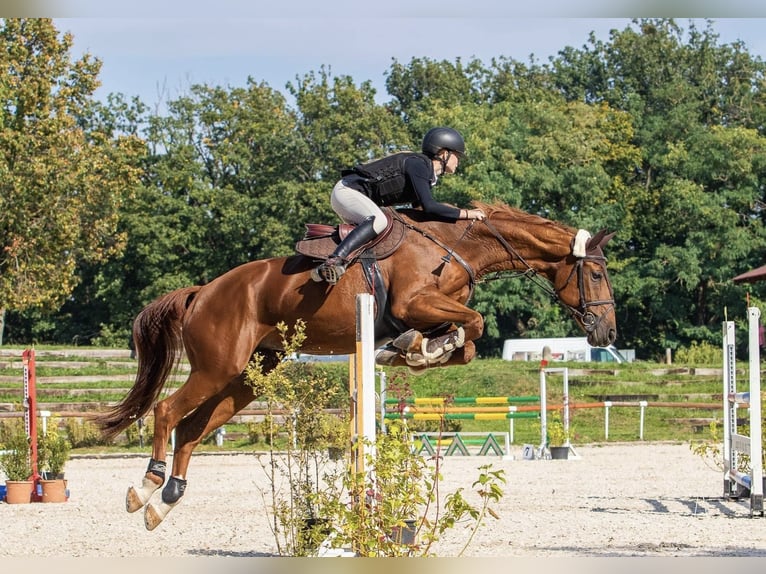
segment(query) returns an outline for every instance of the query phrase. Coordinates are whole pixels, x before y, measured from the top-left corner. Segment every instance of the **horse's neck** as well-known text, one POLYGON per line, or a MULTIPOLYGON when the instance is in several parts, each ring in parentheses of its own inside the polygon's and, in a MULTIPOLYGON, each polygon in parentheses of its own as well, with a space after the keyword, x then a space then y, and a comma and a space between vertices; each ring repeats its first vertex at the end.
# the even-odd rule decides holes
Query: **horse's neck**
POLYGON ((494 225, 507 244, 507 248, 487 227, 482 233, 482 249, 477 250, 477 272, 481 275, 498 271, 526 271, 529 267, 552 280, 558 264, 571 252, 571 232, 563 227, 543 218, 526 218, 517 222, 505 220, 494 225))

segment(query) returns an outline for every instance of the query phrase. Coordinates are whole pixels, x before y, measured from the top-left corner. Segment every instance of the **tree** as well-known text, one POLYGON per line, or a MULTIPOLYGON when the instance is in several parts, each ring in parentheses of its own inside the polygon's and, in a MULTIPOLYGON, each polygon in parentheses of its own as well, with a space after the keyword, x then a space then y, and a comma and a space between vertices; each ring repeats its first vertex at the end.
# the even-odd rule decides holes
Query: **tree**
POLYGON ((622 195, 624 217, 615 243, 620 272, 615 274, 619 323, 624 326, 622 336, 638 348, 674 348, 695 341, 719 342, 724 309, 745 311, 742 288, 731 285, 731 278, 762 260, 766 239, 763 223, 764 176, 766 172, 766 140, 763 133, 766 96, 763 89, 766 68, 760 59, 751 57, 740 43, 720 46, 711 22, 701 31, 692 24, 687 35, 674 20, 636 20, 623 31, 613 31, 609 42, 592 41, 581 50, 566 49, 552 65, 558 87, 568 100, 607 105, 630 113, 641 158, 622 195))
POLYGON ((56 308, 72 291, 79 280, 76 270, 81 261, 101 261, 123 249, 124 237, 115 233, 120 205, 129 195, 138 175, 134 160, 141 149, 141 142, 131 136, 114 138, 100 132, 86 132, 79 123, 98 84, 99 61, 87 55, 76 61, 70 61, 71 35, 60 37, 50 19, 4 19, 0 24, 0 213, 0 316, 8 309, 56 308))

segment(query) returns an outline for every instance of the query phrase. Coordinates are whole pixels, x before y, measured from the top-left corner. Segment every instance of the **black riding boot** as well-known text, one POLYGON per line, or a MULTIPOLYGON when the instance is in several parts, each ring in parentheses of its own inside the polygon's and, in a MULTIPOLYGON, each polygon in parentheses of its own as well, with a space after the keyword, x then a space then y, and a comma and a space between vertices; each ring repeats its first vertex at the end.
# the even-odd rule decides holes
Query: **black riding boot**
POLYGON ((370 216, 355 227, 341 242, 336 248, 331 256, 323 263, 313 270, 311 276, 314 281, 319 282, 323 280, 330 284, 335 284, 345 272, 347 263, 347 257, 352 253, 377 236, 373 226, 374 221, 374 217, 370 216))

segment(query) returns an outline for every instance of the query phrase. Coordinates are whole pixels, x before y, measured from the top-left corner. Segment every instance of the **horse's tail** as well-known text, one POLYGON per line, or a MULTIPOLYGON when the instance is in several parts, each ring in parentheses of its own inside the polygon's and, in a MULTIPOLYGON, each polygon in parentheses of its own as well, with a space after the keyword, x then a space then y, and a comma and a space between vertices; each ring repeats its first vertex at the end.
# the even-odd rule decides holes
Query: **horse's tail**
POLYGON ((191 301, 201 287, 197 286, 178 289, 152 302, 137 315, 133 325, 133 340, 138 359, 138 368, 134 385, 123 400, 109 410, 94 417, 94 421, 99 427, 104 438, 112 438, 148 412, 157 399, 171 371, 178 362, 182 345, 181 334, 182 319, 191 301))

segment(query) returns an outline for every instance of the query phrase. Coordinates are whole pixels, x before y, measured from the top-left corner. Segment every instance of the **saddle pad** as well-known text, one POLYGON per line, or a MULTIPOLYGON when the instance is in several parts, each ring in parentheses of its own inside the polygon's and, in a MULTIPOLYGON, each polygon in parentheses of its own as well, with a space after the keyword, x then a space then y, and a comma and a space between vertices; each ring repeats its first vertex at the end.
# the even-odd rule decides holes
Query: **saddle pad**
MULTIPOLYGON (((308 257, 320 260, 326 259, 335 249, 340 241, 336 226, 331 230, 333 231, 330 235, 326 235, 311 239, 303 239, 297 242, 295 247, 297 252, 308 257)), ((370 248, 362 249, 368 254, 377 259, 383 259, 394 253, 402 241, 406 232, 405 226, 397 219, 393 219, 390 232, 382 238, 370 248)), ((356 256, 356 254, 352 254, 352 258, 356 256)))

